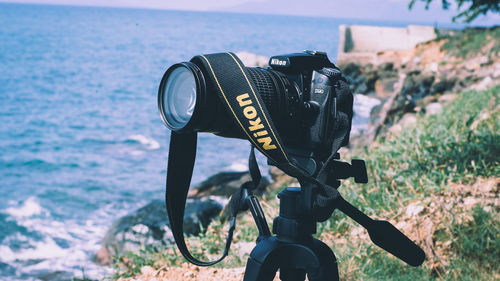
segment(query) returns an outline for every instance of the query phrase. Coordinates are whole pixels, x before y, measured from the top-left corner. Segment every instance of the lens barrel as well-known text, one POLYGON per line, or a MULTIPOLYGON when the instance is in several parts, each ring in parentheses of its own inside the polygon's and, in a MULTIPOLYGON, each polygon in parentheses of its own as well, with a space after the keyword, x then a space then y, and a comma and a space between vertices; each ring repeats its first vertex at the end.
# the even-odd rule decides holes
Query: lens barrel
MULTIPOLYGON (((246 139, 244 135, 226 111, 217 93, 217 88, 206 78, 209 74, 202 64, 194 59, 190 62, 185 62, 173 65, 166 72, 161 81, 158 96, 158 104, 162 119, 169 129, 178 132, 210 132, 221 136, 246 139)), ((299 91, 297 86, 289 81, 283 74, 269 69, 257 67, 245 67, 246 71, 256 88, 256 92, 260 95, 278 130, 282 127, 286 127, 291 122, 285 122, 296 110, 299 100, 299 91)))

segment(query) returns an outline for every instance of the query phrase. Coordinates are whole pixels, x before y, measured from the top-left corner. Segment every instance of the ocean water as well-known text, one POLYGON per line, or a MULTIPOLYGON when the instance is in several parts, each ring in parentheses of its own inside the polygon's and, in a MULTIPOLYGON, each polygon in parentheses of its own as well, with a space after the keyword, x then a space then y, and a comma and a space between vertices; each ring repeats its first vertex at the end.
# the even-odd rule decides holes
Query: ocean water
MULTIPOLYGON (((157 86, 164 71, 173 63, 185 61, 198 54, 226 51, 246 51, 267 56, 310 49, 327 51, 334 61, 338 42, 338 25, 369 22, 316 18, 104 8, 0 4, 0 280, 37 279, 47 273, 60 271, 59 276, 82 276, 82 267, 89 278, 101 278, 107 274, 107 269, 93 264, 92 259, 106 230, 114 220, 140 207, 153 199, 163 199, 169 133, 159 118, 156 101, 157 86)), ((210 175, 223 170, 245 170, 249 145, 246 141, 219 138, 208 134, 200 136, 194 182, 199 182, 210 175)))

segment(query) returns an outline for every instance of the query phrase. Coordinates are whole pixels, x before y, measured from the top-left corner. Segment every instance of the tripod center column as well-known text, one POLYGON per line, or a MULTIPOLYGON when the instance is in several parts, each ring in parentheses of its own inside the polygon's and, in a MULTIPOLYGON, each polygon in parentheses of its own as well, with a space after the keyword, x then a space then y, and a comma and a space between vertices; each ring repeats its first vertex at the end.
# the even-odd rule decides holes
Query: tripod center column
POLYGON ((303 198, 301 189, 297 187, 291 187, 283 190, 277 195, 280 200, 280 211, 279 216, 274 219, 273 224, 273 233, 276 234, 278 240, 284 242, 292 242, 290 243, 300 242, 307 239, 311 239, 312 234, 316 233, 316 221, 313 220, 311 215, 306 213, 304 206, 303 198))

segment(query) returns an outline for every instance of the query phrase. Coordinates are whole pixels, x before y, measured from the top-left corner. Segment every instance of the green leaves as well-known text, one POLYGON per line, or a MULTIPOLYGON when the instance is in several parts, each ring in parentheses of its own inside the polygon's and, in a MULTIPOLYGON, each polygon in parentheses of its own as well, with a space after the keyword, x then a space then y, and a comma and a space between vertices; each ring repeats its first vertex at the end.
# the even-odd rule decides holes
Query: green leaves
MULTIPOLYGON (((454 23, 458 20, 463 20, 463 22, 470 23, 480 15, 484 15, 489 12, 500 13, 500 0, 456 0, 457 5, 459 13, 451 19, 454 23), (468 5, 468 7, 465 7, 465 11, 461 9, 468 5)), ((451 4, 449 0, 442 0, 441 3, 443 9, 447 10, 450 8, 451 4)), ((433 0, 421 0, 418 2, 425 2, 425 8, 428 9, 433 0)), ((414 6, 417 0, 411 0, 409 4, 410 11, 414 6)))

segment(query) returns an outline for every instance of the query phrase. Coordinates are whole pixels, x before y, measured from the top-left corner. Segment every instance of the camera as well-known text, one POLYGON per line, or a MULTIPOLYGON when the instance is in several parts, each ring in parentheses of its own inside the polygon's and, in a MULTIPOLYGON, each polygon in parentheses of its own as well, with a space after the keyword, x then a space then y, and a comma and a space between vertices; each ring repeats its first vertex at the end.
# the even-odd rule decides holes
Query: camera
POLYGON ((335 256, 329 246, 312 236, 316 231, 316 223, 326 221, 336 208, 366 228, 374 243, 411 265, 418 266, 425 260, 425 253, 407 237, 388 222, 373 220, 342 198, 338 190, 341 179, 354 177, 356 183, 366 183, 368 179, 364 161, 353 159, 352 164, 339 161, 338 149, 348 144, 353 112, 353 97, 346 80, 324 52, 305 51, 271 57, 267 68, 245 67, 233 52, 195 56, 190 61, 174 64, 164 74, 159 87, 158 102, 161 118, 172 131, 169 150, 165 198, 168 217, 174 238, 181 253, 189 262, 201 266, 209 266, 218 263, 228 255, 236 223, 237 213, 247 210, 251 212, 259 232, 257 243, 248 260, 244 281, 272 280, 278 268, 284 276, 281 280, 305 280, 306 273, 310 280, 339 280, 335 256), (196 156, 198 132, 208 132, 225 137, 247 139, 252 143, 249 158, 249 169, 251 181, 245 183, 232 195, 228 205, 231 216, 224 252, 218 260, 207 262, 201 261, 191 255, 184 240, 183 226, 184 211, 196 156), (300 187, 287 187, 278 194, 280 205, 279 217, 274 218, 272 235, 261 207, 253 192, 260 182, 261 176, 254 152, 255 147, 268 159, 268 163, 277 167, 298 180, 300 187))
MULTIPOLYGON (((342 140, 342 145, 348 145, 351 122, 353 97, 348 88, 347 82, 337 67, 329 61, 326 53, 314 51, 302 52, 270 57, 269 67, 244 67, 245 76, 255 85, 256 91, 262 100, 279 134, 288 153, 298 155, 306 156, 313 152, 321 158, 329 156, 335 131, 339 129, 335 121, 340 112, 347 121, 347 132, 342 140)), ((175 64, 168 69, 161 80, 158 97, 158 103, 162 119, 168 128, 176 132, 209 132, 224 137, 249 139, 225 109, 224 102, 217 94, 217 81, 209 78, 215 76, 203 60, 203 56, 197 56, 190 61, 175 64)), ((247 122, 248 131, 266 148, 275 148, 269 130, 264 130, 263 119, 255 114, 257 104, 250 104, 248 98, 249 93, 243 93, 235 98, 242 109, 247 122)), ((224 64, 218 67, 224 70, 224 64)))

